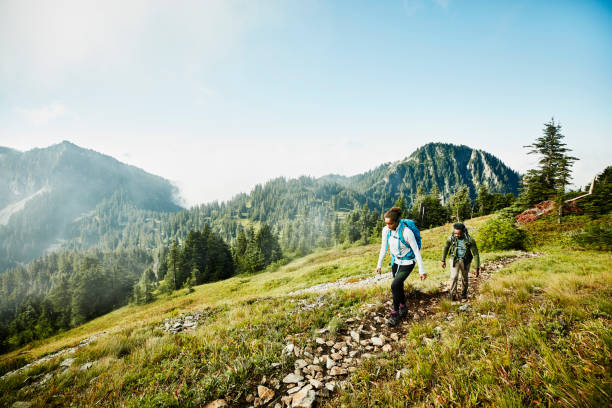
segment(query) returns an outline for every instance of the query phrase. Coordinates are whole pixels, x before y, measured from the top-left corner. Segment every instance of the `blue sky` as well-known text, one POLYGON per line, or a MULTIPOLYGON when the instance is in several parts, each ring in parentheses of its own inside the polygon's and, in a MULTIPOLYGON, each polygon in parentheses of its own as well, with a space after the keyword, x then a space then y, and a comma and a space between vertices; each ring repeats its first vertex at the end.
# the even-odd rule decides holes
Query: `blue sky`
POLYGON ((535 159, 522 146, 532 143, 552 115, 562 123, 567 145, 580 160, 574 166, 574 181, 582 186, 612 161, 612 2, 516 1, 509 2, 436 0, 372 1, 141 1, 22 1, 0 1, 0 145, 23 150, 47 146, 65 140, 105 153, 178 183, 188 204, 227 199, 275 176, 357 174, 385 162, 402 159, 421 145, 434 141, 463 144, 489 151, 521 173, 535 165, 535 159))

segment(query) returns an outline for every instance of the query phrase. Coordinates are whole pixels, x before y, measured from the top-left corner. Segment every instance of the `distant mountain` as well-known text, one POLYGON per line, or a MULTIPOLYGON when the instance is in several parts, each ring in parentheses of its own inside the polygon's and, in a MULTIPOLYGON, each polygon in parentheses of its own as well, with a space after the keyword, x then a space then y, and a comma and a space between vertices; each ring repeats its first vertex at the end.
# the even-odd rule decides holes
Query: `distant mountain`
POLYGON ((480 184, 486 184, 491 192, 518 194, 520 183, 520 175, 494 156, 486 152, 466 146, 440 143, 430 143, 419 148, 408 157, 403 160, 384 164, 371 171, 348 178, 343 184, 366 196, 373 201, 381 203, 385 207, 393 202, 401 195, 410 201, 415 196, 419 185, 428 193, 436 184, 444 199, 448 198, 460 185, 468 186, 472 198, 476 198, 476 192, 480 184))
POLYGON ((175 203, 177 189, 165 179, 149 174, 138 168, 124 164, 109 156, 85 149, 68 142, 64 142, 50 147, 21 152, 0 146, 0 271, 13 265, 34 259, 50 248, 59 247, 65 238, 66 230, 74 221, 91 214, 100 203, 118 194, 134 208, 159 212, 175 212, 183 209, 175 203))
POLYGON ((230 243, 249 224, 267 223, 278 236, 284 249, 306 251, 310 248, 330 245, 331 228, 337 218, 343 218, 367 204, 369 209, 381 212, 391 207, 401 195, 410 207, 420 186, 428 193, 436 185, 444 201, 461 186, 467 186, 473 199, 480 184, 487 184, 491 192, 518 194, 520 176, 491 154, 465 146, 430 142, 403 160, 387 163, 365 173, 353 176, 329 175, 320 178, 304 177, 293 179, 278 178, 257 186, 249 193, 240 193, 227 202, 211 202, 184 211, 172 201, 177 191, 168 181, 117 161, 110 157, 64 142, 45 149, 36 149, 23 153, 0 147, 0 272, 8 266, 34 259, 46 250, 64 248, 78 250, 96 248, 107 251, 133 248, 163 251, 174 239, 183 240, 189 231, 209 225, 230 243))

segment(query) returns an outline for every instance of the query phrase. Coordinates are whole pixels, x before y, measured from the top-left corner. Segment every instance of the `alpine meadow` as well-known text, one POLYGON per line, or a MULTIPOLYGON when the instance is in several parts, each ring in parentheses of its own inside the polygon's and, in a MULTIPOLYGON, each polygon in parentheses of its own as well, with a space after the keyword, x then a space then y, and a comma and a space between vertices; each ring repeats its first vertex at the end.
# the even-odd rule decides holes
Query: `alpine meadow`
MULTIPOLYGON (((50 244, 61 246, 25 264, 7 268, 2 274, 2 404, 8 406, 243 406, 427 406, 516 405, 601 406, 607 404, 610 387, 610 337, 612 218, 610 211, 610 166, 598 176, 592 190, 566 192, 555 187, 555 163, 545 157, 550 148, 541 146, 542 162, 519 187, 519 175, 490 154, 463 146, 427 144, 402 161, 385 164, 363 175, 273 180, 227 202, 206 204, 186 210, 160 211, 140 206, 123 183, 105 183, 99 204, 61 229, 67 231, 50 244), (395 204, 422 230, 422 255, 428 279, 406 281, 408 316, 396 327, 387 322, 389 272, 379 276, 374 273, 383 223, 382 212, 395 204), (480 246, 482 271, 478 277, 471 276, 467 301, 450 301, 447 272, 438 266, 443 245, 455 221, 463 221, 480 246), (539 210, 532 192, 544 190, 541 174, 551 174, 552 210, 539 210)), ((27 216, 13 216, 1 231, 6 235, 62 203, 51 206, 21 205, 27 216)), ((32 200, 54 201, 51 176, 30 188, 47 190, 27 197, 32 200)), ((47 150, 56 153, 96 155, 65 142, 47 150)), ((41 170, 41 175, 57 174, 54 168, 41 170)), ((53 162, 66 166, 62 157, 53 162)))
POLYGON ((384 1, 224 0, 182 1, 0 0, 0 375, 0 408, 408 408, 612 408, 612 1, 569 1, 390 0, 384 1))

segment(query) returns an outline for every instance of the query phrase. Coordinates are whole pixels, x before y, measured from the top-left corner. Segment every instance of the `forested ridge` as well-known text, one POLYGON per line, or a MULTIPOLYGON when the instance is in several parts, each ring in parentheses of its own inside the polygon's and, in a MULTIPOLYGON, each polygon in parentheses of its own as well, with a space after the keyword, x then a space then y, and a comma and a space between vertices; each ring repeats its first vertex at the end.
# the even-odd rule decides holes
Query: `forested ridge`
MULTIPOLYGON (((452 217, 462 219, 491 212, 511 204, 518 187, 518 175, 489 154, 463 146, 428 144, 403 161, 385 164, 367 173, 351 177, 331 175, 319 178, 305 177, 294 179, 278 178, 256 186, 249 194, 243 193, 226 202, 213 202, 178 211, 161 211, 154 206, 145 206, 123 182, 114 190, 107 187, 105 195, 95 207, 66 225, 61 236, 61 252, 43 257, 25 265, 11 268, 0 276, 0 339, 4 350, 65 330, 129 302, 141 303, 151 301, 155 296, 185 287, 226 278, 238 273, 252 273, 263 270, 269 265, 309 253, 314 249, 358 242, 367 243, 377 239, 383 224, 382 213, 394 204, 404 209, 404 216, 415 219, 420 228, 442 225, 452 217), (96 297, 97 302, 80 307, 85 292, 96 297)), ((17 214, 6 227, 1 227, 3 250, 8 251, 19 242, 15 227, 23 224, 30 237, 39 228, 49 228, 44 219, 17 214)), ((44 200, 29 202, 27 206, 61 207, 61 203, 46 195, 44 200)), ((68 144, 62 148, 76 154, 78 147, 68 144)), ((88 151, 89 159, 96 158, 94 153, 88 151)))

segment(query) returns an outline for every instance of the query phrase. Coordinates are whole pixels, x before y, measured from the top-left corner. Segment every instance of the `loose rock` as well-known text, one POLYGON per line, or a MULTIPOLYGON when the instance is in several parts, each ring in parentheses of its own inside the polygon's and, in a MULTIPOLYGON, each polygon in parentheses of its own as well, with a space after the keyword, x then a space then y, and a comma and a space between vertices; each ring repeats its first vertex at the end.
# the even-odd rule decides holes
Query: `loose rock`
POLYGON ((274 391, 262 385, 258 385, 258 393, 260 400, 260 404, 265 404, 271 400, 274 396, 275 395, 274 391))
POLYGON ((221 408, 226 407, 228 406, 226 401, 223 399, 218 399, 206 405, 205 408, 221 408))
POLYGON ((306 386, 299 392, 293 395, 292 402, 292 408, 311 408, 314 403, 316 396, 315 392, 310 388, 312 386, 306 386))
POLYGON ((384 343, 383 339, 380 337, 372 337, 370 340, 374 346, 382 346, 384 343))
POLYGON ((347 370, 343 368, 337 366, 333 366, 335 367, 332 367, 329 373, 330 375, 334 376, 343 375, 347 374, 347 370))
POLYGON ((283 378, 283 383, 289 384, 290 383, 298 383, 303 380, 304 377, 300 376, 297 375, 292 373, 293 374, 289 374, 283 378))

